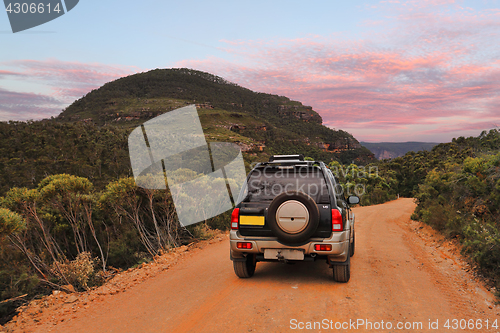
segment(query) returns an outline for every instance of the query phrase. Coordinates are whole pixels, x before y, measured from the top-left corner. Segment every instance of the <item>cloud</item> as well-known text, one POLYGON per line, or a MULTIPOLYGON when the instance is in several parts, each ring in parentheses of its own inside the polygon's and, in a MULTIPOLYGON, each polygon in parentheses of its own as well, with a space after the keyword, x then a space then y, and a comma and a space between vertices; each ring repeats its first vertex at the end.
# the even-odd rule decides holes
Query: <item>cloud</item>
POLYGON ((0 70, 0 78, 11 76, 22 76, 22 74, 10 71, 0 70))
POLYGON ((41 119, 58 115, 64 107, 91 91, 110 81, 140 71, 134 67, 114 66, 96 63, 67 62, 55 59, 41 60, 19 60, 0 63, 0 66, 9 70, 0 70, 0 121, 13 120, 41 119), (35 93, 28 91, 17 91, 13 88, 18 82, 22 82, 23 90, 29 90, 32 85, 32 91, 39 91, 41 86, 46 93, 35 93))
POLYGON ((233 56, 232 61, 216 58, 194 61, 187 60, 176 64, 183 67, 191 67, 211 72, 254 90, 288 96, 311 106, 320 113, 328 126, 353 130, 354 136, 362 136, 368 128, 375 134, 399 133, 399 128, 407 129, 392 141, 418 138, 428 141, 440 140, 445 141, 460 135, 460 130, 471 129, 462 126, 458 120, 481 126, 491 122, 480 120, 500 118, 500 48, 497 42, 500 38, 500 10, 476 10, 461 7, 461 1, 440 0, 400 2, 384 1, 376 7, 388 17, 383 25, 377 24, 377 32, 368 33, 360 39, 350 41, 333 36, 312 36, 292 40, 245 42, 227 42, 228 50, 233 56), (449 131, 431 130, 428 139, 422 135, 422 126, 444 126, 444 119, 454 123, 446 125, 449 131))
POLYGON ((37 119, 48 118, 52 115, 54 115, 54 109, 62 107, 63 103, 60 101, 52 97, 33 93, 21 93, 7 90, 0 88, 0 121, 37 119))

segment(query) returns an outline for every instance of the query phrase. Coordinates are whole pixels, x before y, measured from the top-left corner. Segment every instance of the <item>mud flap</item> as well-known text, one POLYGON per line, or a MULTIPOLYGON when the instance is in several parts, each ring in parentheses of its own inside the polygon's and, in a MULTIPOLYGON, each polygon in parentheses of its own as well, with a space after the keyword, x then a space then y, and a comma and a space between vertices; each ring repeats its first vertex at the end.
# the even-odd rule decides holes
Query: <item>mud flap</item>
POLYGON ((233 257, 232 252, 231 250, 230 252, 230 260, 237 262, 245 262, 247 260, 246 255, 247 254, 242 254, 242 257, 233 257))
POLYGON ((347 260, 343 262, 336 262, 330 261, 330 260, 329 256, 327 259, 327 263, 328 263, 330 268, 333 268, 333 266, 346 266, 350 264, 350 249, 349 247, 347 254, 347 260))

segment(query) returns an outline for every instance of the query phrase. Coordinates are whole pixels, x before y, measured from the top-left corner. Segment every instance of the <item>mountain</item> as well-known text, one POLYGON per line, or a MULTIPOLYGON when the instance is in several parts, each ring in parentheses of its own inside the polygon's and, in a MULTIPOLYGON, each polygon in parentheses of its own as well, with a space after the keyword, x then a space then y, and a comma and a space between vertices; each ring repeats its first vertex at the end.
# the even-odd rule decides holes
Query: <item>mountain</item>
POLYGON ((334 130, 322 125, 322 117, 310 107, 282 96, 254 92, 212 74, 188 69, 157 69, 147 72, 133 75, 110 82, 73 103, 60 114, 55 120, 65 122, 90 122, 99 125, 116 125, 128 128, 132 128, 162 113, 187 105, 196 104, 207 141, 220 141, 235 142, 250 156, 266 157, 272 154, 287 154, 299 152, 317 159, 328 161, 337 160, 347 163, 355 162, 364 163, 373 159, 373 155, 350 134, 341 130, 334 130))
POLYGON ((417 152, 418 151, 429 151, 435 146, 440 143, 426 142, 384 142, 374 143, 364 142, 360 142, 360 144, 370 150, 374 154, 376 158, 380 160, 387 159, 391 159, 403 156, 407 153, 411 151, 417 152))

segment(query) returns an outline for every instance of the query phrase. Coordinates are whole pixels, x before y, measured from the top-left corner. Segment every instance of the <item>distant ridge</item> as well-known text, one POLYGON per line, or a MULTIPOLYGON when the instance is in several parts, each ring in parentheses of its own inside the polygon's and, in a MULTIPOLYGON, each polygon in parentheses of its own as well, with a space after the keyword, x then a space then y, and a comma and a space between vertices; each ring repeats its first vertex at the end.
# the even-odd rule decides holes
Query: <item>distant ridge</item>
POLYGON ((418 151, 429 151, 435 146, 440 143, 428 142, 415 142, 411 141, 409 142, 384 142, 374 143, 364 142, 360 142, 360 144, 368 149, 374 154, 376 158, 380 160, 387 159, 391 159, 402 156, 411 151, 417 152, 418 151))

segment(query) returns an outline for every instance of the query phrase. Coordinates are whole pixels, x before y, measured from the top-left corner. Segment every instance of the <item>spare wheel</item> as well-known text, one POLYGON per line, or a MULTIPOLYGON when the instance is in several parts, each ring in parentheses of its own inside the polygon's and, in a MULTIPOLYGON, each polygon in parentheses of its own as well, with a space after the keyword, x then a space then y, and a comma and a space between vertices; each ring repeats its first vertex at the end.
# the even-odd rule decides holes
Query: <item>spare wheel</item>
POLYGON ((302 192, 296 191, 291 192, 286 192, 276 196, 269 206, 267 219, 269 227, 280 241, 290 244, 295 243, 301 243, 307 240, 313 235, 317 228, 319 223, 319 211, 316 203, 310 196, 302 192))

